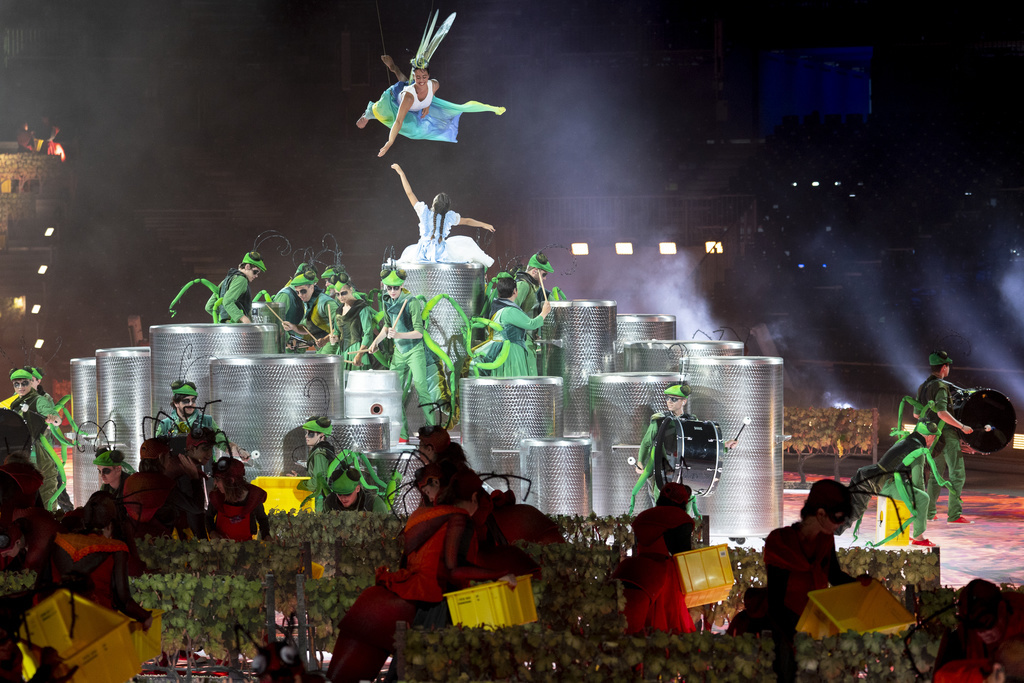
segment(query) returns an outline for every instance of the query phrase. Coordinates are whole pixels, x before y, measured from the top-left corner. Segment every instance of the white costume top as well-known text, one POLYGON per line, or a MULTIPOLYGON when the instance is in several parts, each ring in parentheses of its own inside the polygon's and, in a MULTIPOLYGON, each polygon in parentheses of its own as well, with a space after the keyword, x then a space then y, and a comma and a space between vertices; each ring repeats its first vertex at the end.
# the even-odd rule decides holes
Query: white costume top
POLYGON ((433 98, 433 82, 428 79, 427 86, 427 95, 422 101, 417 98, 414 84, 409 85, 402 89, 402 94, 399 99, 399 105, 401 105, 401 101, 404 97, 404 93, 411 93, 413 103, 409 110, 412 112, 420 111, 430 106, 433 98))
POLYGON ((437 230, 431 209, 422 200, 413 207, 419 218, 419 241, 405 249, 398 262, 444 262, 461 263, 470 262, 479 263, 488 269, 495 261, 484 252, 471 237, 463 236, 449 237, 452 226, 459 224, 461 220, 461 215, 453 211, 446 212, 440 226, 441 235, 437 235, 437 230))

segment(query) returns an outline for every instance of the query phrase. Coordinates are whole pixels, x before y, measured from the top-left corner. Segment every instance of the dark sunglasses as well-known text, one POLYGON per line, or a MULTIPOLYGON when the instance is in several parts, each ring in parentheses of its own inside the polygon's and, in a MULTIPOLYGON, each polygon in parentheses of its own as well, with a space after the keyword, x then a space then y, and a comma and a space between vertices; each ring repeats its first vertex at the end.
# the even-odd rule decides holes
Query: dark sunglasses
POLYGON ((308 430, 305 431, 305 436, 308 437, 314 437, 321 434, 322 433, 314 431, 308 430))
POLYGON ((198 400, 194 397, 188 397, 180 400, 179 403, 186 405, 196 405, 198 400))
POLYGON ((27 387, 31 386, 30 380, 24 380, 22 381, 13 381, 12 383, 14 388, 16 389, 20 387, 27 387))
POLYGON ((100 474, 105 476, 111 473, 112 472, 112 468, 104 467, 102 468, 98 468, 98 470, 100 474))

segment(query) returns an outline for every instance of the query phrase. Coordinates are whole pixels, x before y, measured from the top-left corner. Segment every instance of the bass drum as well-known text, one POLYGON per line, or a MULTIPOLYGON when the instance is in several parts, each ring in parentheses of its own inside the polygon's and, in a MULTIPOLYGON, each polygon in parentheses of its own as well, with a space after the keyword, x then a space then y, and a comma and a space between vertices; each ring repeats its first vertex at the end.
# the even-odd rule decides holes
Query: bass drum
MULTIPOLYGON (((677 481, 690 487, 694 495, 705 496, 712 492, 720 477, 721 471, 720 459, 722 439, 719 424, 709 421, 683 420, 678 423, 682 425, 682 454, 667 458, 657 458, 655 464, 655 483, 659 492, 668 483, 677 481)), ((662 429, 671 422, 667 419, 662 422, 657 439, 660 440, 662 429)))
POLYGON ((26 457, 32 447, 31 434, 26 423, 18 413, 6 408, 0 408, 0 465, 11 452, 24 452, 26 457))
POLYGON ((983 388, 971 390, 952 388, 953 408, 951 412, 957 420, 973 429, 971 434, 958 433, 964 446, 964 452, 988 455, 1001 450, 1012 440, 1016 427, 1016 417, 1014 408, 1007 397, 998 391, 983 388))

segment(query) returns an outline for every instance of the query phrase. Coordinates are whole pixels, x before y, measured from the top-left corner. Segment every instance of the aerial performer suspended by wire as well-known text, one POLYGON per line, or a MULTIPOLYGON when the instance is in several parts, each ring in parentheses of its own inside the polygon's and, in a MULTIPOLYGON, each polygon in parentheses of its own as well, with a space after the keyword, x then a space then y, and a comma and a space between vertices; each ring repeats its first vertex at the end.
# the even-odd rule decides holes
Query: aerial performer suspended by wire
POLYGON ((383 55, 381 59, 390 71, 398 78, 398 82, 384 91, 378 101, 369 103, 366 110, 356 123, 357 127, 364 128, 369 120, 375 119, 390 128, 389 141, 379 150, 378 157, 384 156, 400 134, 411 139, 423 139, 439 141, 457 142, 459 120, 462 113, 490 111, 498 115, 505 113, 505 108, 492 106, 475 101, 457 104, 435 97, 440 85, 437 80, 430 79, 428 67, 431 57, 453 24, 456 14, 452 13, 438 29, 434 31, 438 15, 437 11, 426 27, 415 59, 411 60, 412 80, 408 80, 389 55, 383 55))

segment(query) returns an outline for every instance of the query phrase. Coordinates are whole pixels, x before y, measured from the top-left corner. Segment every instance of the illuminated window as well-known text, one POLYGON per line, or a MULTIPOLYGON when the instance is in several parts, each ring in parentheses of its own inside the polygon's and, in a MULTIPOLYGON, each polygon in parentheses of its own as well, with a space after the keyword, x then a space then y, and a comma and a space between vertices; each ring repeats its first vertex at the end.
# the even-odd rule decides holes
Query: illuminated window
POLYGON ((48 266, 44 264, 40 266, 38 270, 38 274, 44 274, 47 272, 48 266))
POLYGON ((571 253, 574 255, 589 255, 589 250, 588 243, 571 243, 571 253))
POLYGON ((723 247, 721 241, 706 241, 705 244, 706 254, 723 254, 723 247))
POLYGON ((1024 450, 1024 434, 1014 434, 1013 443, 1013 449, 1018 450, 1024 450))
POLYGON ((41 305, 39 304, 34 304, 31 310, 32 315, 33 314, 37 314, 39 313, 41 309, 41 305))
POLYGON ((37 339, 34 345, 34 349, 39 349, 43 347, 44 341, 43 339, 37 339))
POLYGON ((26 296, 21 296, 19 297, 14 297, 12 301, 13 308, 18 311, 23 313, 25 309, 26 305, 26 296))
POLYGON ((661 254, 667 255, 676 254, 677 250, 676 243, 674 242, 661 242, 659 245, 659 250, 661 254))
POLYGON ((49 237, 53 235, 54 233, 54 229, 53 227, 49 227, 44 231, 44 236, 49 237))
POLYGON ((616 254, 623 255, 629 255, 633 254, 633 246, 631 242, 616 242, 615 245, 616 254))

